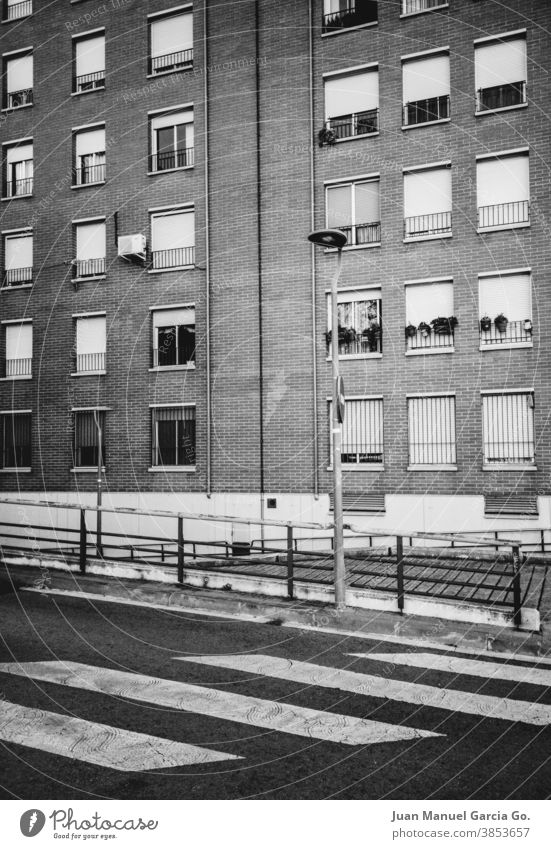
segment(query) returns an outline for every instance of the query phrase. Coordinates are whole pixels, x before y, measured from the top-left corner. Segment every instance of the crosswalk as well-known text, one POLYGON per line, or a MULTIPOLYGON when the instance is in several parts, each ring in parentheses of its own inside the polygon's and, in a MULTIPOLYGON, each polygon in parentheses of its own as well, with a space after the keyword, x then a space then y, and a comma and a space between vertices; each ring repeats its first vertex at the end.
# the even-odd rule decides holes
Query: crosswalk
MULTIPOLYGON (((239 689, 258 690, 265 678, 303 685, 300 694, 317 703, 319 693, 327 689, 366 697, 365 718, 237 692, 230 683, 223 689, 66 660, 0 664, 0 673, 69 689, 73 692, 99 694, 112 700, 149 705, 181 713, 183 737, 191 715, 255 727, 269 733, 289 735, 348 746, 367 746, 403 742, 424 746, 423 741, 447 736, 424 728, 423 708, 435 708, 449 712, 538 726, 551 725, 551 705, 514 698, 490 696, 472 690, 472 682, 461 690, 462 676, 517 684, 525 683, 543 688, 551 686, 551 672, 534 664, 527 666, 419 651, 384 653, 377 651, 343 656, 345 666, 368 660, 376 674, 262 654, 191 655, 173 658, 181 669, 214 667, 246 674, 239 681, 239 689), (411 725, 366 718, 376 711, 379 717, 388 701, 417 706, 411 725), (447 687, 437 687, 407 680, 402 676, 408 667, 446 673, 452 676, 447 687)), ((126 772, 243 760, 243 755, 236 753, 236 740, 232 752, 159 737, 74 716, 15 704, 0 695, 0 742, 18 744, 75 760, 126 772)))

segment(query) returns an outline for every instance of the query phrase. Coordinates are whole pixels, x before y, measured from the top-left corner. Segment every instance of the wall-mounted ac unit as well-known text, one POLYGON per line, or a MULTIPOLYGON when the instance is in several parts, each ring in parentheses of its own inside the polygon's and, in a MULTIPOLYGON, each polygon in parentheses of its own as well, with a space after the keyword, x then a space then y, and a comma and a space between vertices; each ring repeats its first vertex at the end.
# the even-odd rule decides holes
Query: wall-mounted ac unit
POLYGON ((142 234, 134 234, 118 237, 118 256, 128 261, 135 260, 145 261, 146 256, 146 237, 142 234))

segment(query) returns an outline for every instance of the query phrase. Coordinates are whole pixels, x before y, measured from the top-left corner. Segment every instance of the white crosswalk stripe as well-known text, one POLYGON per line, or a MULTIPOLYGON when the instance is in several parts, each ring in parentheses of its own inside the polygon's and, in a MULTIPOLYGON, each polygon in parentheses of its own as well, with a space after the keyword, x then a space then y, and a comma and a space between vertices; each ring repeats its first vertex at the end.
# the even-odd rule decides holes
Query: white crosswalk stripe
POLYGON ((373 697, 487 717, 538 725, 548 725, 551 721, 551 705, 542 704, 436 687, 330 667, 276 657, 254 654, 244 655, 191 656, 176 658, 181 661, 225 668, 321 687, 332 688, 373 697))
POLYGON ((238 759, 238 756, 183 743, 87 721, 74 717, 19 705, 0 700, 0 739, 7 743, 14 743, 73 759, 121 771, 141 771, 238 759))

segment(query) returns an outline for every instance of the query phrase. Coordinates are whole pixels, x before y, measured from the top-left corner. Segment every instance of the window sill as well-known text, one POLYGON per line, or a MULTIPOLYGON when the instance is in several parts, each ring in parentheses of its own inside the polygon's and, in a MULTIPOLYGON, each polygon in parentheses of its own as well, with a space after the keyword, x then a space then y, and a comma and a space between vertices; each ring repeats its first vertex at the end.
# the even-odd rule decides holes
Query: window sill
POLYGON ((438 6, 432 7, 430 8, 408 13, 401 13, 399 17, 402 19, 405 19, 414 17, 432 12, 438 11, 444 9, 449 8, 449 3, 446 2, 438 6))
POLYGON ((407 465, 407 471, 458 471, 457 465, 453 464, 417 464, 413 465, 407 465))
POLYGON ((450 123, 451 118, 445 118, 432 121, 424 122, 416 124, 402 125, 401 129, 404 131, 414 130, 415 129, 450 123))
MULTIPOLYGON (((348 464, 342 463, 341 466, 342 470, 347 472, 351 471, 360 472, 379 472, 384 471, 385 467, 384 464, 369 463, 363 464, 348 464)), ((327 471, 333 472, 333 466, 331 465, 326 468, 327 471)))
POLYGON ((71 92, 71 97, 82 96, 92 94, 96 92, 105 91, 105 86, 98 86, 93 88, 82 91, 71 92))
POLYGON ((533 342, 529 342, 507 343, 500 343, 492 345, 480 345, 479 348, 480 351, 497 351, 501 350, 522 349, 533 349, 533 342))
POLYGON ((102 179, 102 181, 93 182, 76 185, 71 185, 71 190, 77 190, 100 186, 105 185, 106 181, 102 179))
POLYGON ((78 372, 74 372, 70 373, 70 377, 78 377, 99 376, 106 375, 106 370, 98 370, 96 371, 78 372))
MULTIPOLYGON (((344 361, 364 360, 371 359, 377 359, 379 360, 383 358, 383 354, 379 352, 370 352, 372 353, 350 354, 342 354, 338 356, 339 362, 344 361)), ((326 357, 326 362, 332 362, 332 356, 326 357)))
POLYGON ((21 381, 28 380, 32 380, 33 375, 18 375, 16 376, 12 376, 4 377, 0 378, 0 382, 16 381, 21 380, 21 381))
POLYGON ((151 373, 156 373, 189 371, 194 371, 196 367, 194 362, 193 363, 178 365, 170 366, 164 366, 152 367, 147 370, 151 373))
POLYGON ((0 287, 0 293, 3 293, 15 290, 25 289, 32 288, 33 283, 24 283, 26 284, 12 285, 8 285, 0 287))
POLYGON ((98 281, 106 279, 106 274, 101 275, 77 277, 72 278, 71 281, 74 284, 79 284, 84 283, 88 281, 98 281))
POLYGON ((196 466, 154 466, 148 468, 148 472, 153 472, 151 473, 159 472, 163 473, 172 472, 196 472, 196 466))
POLYGON ((157 176, 165 174, 168 174, 181 171, 193 170, 194 165, 190 165, 188 166, 184 166, 176 168, 162 170, 156 171, 148 171, 146 176, 157 176))
MULTIPOLYGON (((89 467, 74 467, 69 470, 72 473, 86 473, 90 474, 97 473, 98 469, 97 466, 91 466, 89 467)), ((100 472, 105 473, 106 469, 103 465, 100 472)))
MULTIPOLYGON (((368 249, 373 248, 381 248, 381 241, 357 245, 345 245, 342 250, 345 252, 351 251, 368 249)), ((324 251, 325 254, 332 254, 337 253, 337 248, 325 248, 324 251)))
POLYGON ((421 236, 407 237, 403 239, 403 243, 405 244, 428 241, 432 241, 450 238, 454 235, 450 232, 448 233, 421 236))
POLYGON ((32 471, 31 467, 6 467, 4 468, 0 468, 0 473, 20 474, 21 473, 31 473, 32 471))
POLYGON ((3 197, 0 199, 2 202, 6 202, 21 199, 25 199, 32 198, 34 194, 30 193, 28 194, 24 194, 16 195, 8 197, 3 197))
POLYGON ((28 108, 32 108, 34 104, 35 103, 29 103, 27 104, 22 104, 21 106, 15 107, 10 107, 2 108, 0 111, 3 113, 9 113, 16 112, 23 109, 28 108))
POLYGON ((184 73, 193 70, 193 64, 185 67, 163 71, 159 72, 155 74, 147 74, 146 77, 148 79, 154 79, 172 74, 179 73, 184 73))
POLYGON ((321 38, 326 38, 344 34, 350 32, 373 27, 378 25, 378 21, 374 21, 367 23, 358 25, 354 27, 344 28, 339 29, 332 32, 324 33, 321 34, 321 38))
POLYGON ((512 230, 519 229, 526 229, 530 228, 530 222, 525 222, 521 223, 504 225, 499 225, 491 227, 483 228, 478 228, 477 233, 482 235, 487 233, 512 230))
POLYGON ((380 135, 380 131, 378 130, 375 132, 354 135, 344 138, 335 140, 335 144, 339 145, 340 144, 352 142, 360 140, 367 138, 371 138, 376 137, 380 135))
POLYGON ((22 21, 28 18, 32 17, 32 12, 26 15, 22 15, 19 17, 8 19, 2 19, 0 22, 2 24, 9 24, 22 21))
POLYGON ((428 354, 429 355, 454 353, 456 349, 452 346, 443 347, 443 346, 439 348, 416 349, 414 350, 406 350, 405 355, 408 356, 416 356, 428 354))
POLYGON ((536 464, 522 463, 515 463, 489 464, 483 463, 482 468, 483 471, 507 471, 511 472, 520 471, 531 471, 535 472, 538 470, 536 464))
POLYGON ((195 264, 185 265, 176 267, 172 267, 157 269, 148 269, 148 274, 157 274, 161 273, 174 272, 182 270, 192 270, 195 268, 195 264))
POLYGON ((502 112, 507 112, 515 110, 527 108, 528 106, 528 102, 523 103, 511 106, 503 107, 491 110, 487 110, 475 111, 475 117, 482 117, 488 115, 493 115, 502 112))

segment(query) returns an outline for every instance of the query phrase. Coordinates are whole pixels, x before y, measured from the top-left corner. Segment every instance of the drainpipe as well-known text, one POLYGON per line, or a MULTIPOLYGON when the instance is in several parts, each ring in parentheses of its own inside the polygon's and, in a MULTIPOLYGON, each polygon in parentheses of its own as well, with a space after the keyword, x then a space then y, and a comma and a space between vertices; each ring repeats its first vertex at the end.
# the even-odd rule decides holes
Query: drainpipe
POLYGON ((203 48, 204 58, 203 71, 204 93, 204 167, 205 215, 205 241, 206 259, 205 282, 206 362, 206 456, 206 494, 209 499, 212 493, 211 487, 212 483, 211 456, 211 340, 210 313, 211 306, 210 297, 210 225, 209 202, 209 118, 208 95, 208 31, 207 0, 203 0, 203 48))
MULTIPOLYGON (((319 498, 319 448, 318 425, 318 380, 316 335, 317 331, 315 247, 312 243, 311 248, 311 305, 312 339, 312 380, 313 402, 313 449, 314 471, 314 495, 316 502, 319 498)), ((313 124, 313 90, 314 86, 313 71, 313 29, 314 25, 312 0, 309 0, 309 124, 311 132, 310 145, 310 198, 311 212, 310 231, 312 232, 316 229, 314 204, 315 200, 315 181, 314 146, 312 138, 313 124)))
MULTIPOLYGON (((258 276, 258 285, 257 296, 258 300, 259 364, 259 437, 260 445, 259 468, 260 505, 260 518, 264 519, 264 498, 265 482, 264 459, 264 401, 263 397, 264 385, 263 360, 263 321, 262 298, 263 294, 261 226, 261 167, 260 80, 260 43, 259 20, 259 0, 255 0, 255 49, 256 125, 256 164, 257 186, 257 240, 258 248, 257 252, 258 262, 257 272, 258 276)), ((264 525, 261 525, 261 539, 264 540, 264 525)))

